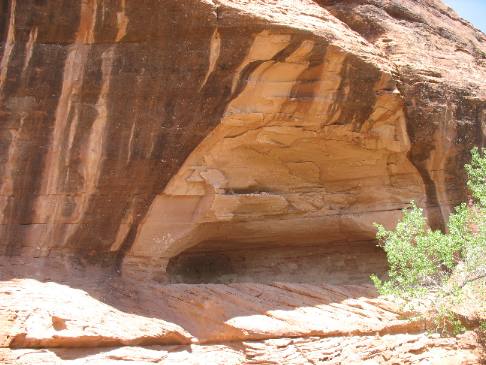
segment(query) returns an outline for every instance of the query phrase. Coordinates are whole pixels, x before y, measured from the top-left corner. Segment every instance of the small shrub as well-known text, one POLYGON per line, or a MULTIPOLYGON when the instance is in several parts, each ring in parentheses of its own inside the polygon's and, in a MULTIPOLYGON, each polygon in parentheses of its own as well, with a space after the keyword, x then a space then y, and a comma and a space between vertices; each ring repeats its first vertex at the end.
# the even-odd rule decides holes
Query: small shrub
MULTIPOLYGON (((408 299, 424 296, 433 296, 436 327, 439 332, 454 334, 463 330, 461 323, 453 314, 452 308, 465 298, 465 288, 471 288, 478 293, 486 293, 486 154, 475 147, 472 151, 472 161, 465 166, 468 177, 467 185, 472 197, 470 202, 459 205, 450 216, 446 233, 430 230, 422 210, 413 201, 409 208, 403 209, 403 216, 394 230, 388 230, 376 223, 377 237, 386 254, 389 265, 389 269, 386 280, 382 280, 375 275, 370 276, 380 294, 389 294, 408 299)), ((482 303, 479 307, 486 312, 486 303, 482 303)), ((484 300, 483 295, 476 295, 477 299, 484 300)), ((479 315, 486 315, 482 311, 479 315)))
POLYGON ((443 334, 443 335, 456 336, 466 331, 466 328, 453 311, 442 305, 442 308, 437 312, 435 314, 431 321, 433 325, 432 331, 443 334))
POLYGON ((485 148, 481 152, 478 148, 474 148, 471 152, 472 156, 471 163, 464 166, 468 175, 468 180, 467 185, 474 198, 482 207, 486 207, 486 165, 485 148))
POLYGON ((462 248, 462 242, 453 240, 448 236, 439 231, 432 231, 428 226, 422 210, 412 201, 411 207, 403 210, 403 217, 394 230, 388 231, 383 226, 376 224, 378 232, 377 237, 386 253, 389 265, 388 278, 385 282, 373 275, 372 279, 381 294, 392 294, 416 296, 440 287, 450 277, 452 270, 457 264, 457 257, 462 248))

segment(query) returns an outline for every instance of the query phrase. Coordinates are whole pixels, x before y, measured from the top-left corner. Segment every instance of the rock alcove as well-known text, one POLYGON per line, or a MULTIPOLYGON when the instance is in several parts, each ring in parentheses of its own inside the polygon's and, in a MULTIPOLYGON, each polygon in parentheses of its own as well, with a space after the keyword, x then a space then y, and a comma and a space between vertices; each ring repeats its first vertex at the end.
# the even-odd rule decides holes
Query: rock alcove
POLYGON ((317 284, 324 282, 335 285, 344 284, 368 284, 371 273, 382 274, 386 271, 386 260, 382 250, 376 247, 376 241, 341 243, 328 243, 321 245, 268 246, 252 247, 238 243, 229 248, 226 241, 224 250, 209 242, 202 243, 188 250, 169 260, 167 268, 168 281, 172 283, 187 283, 192 284, 215 283, 255 282, 260 283, 283 282, 317 284))

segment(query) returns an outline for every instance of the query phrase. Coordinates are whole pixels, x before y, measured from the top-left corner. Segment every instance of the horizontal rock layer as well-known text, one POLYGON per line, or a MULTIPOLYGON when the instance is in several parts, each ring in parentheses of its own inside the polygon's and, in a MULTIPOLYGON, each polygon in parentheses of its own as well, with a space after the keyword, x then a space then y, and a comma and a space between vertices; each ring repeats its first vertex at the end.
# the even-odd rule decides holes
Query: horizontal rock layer
POLYGON ((2 326, 0 361, 6 364, 61 364, 73 362, 77 364, 144 363, 172 364, 178 361, 189 364, 219 363, 242 364, 342 364, 346 363, 417 364, 427 361, 434 364, 477 364, 481 356, 474 334, 455 338, 442 338, 426 333, 428 324, 401 310, 399 304, 380 298, 370 299, 374 292, 369 286, 292 284, 275 282, 267 284, 246 283, 230 284, 181 284, 163 285, 152 282, 133 282, 83 269, 67 272, 57 263, 48 271, 46 265, 41 273, 35 265, 24 263, 22 270, 31 269, 29 275, 38 279, 9 279, 5 275, 0 285, 0 322, 2 326))
POLYGON ((233 365, 254 365, 261 364, 270 365, 287 364, 291 365, 324 364, 415 364, 426 363, 436 365, 478 364, 478 357, 472 349, 475 344, 474 335, 470 334, 457 340, 441 339, 433 336, 404 334, 402 335, 386 335, 379 340, 374 336, 343 338, 338 337, 328 339, 316 337, 304 338, 284 338, 257 342, 251 341, 233 344, 215 345, 201 345, 162 347, 125 347, 100 350, 75 349, 45 350, 0 350, 0 358, 8 365, 26 365, 35 364, 40 361, 44 364, 66 364, 73 363, 85 365, 104 364, 175 364, 179 363, 190 364, 198 364, 217 363, 233 365))

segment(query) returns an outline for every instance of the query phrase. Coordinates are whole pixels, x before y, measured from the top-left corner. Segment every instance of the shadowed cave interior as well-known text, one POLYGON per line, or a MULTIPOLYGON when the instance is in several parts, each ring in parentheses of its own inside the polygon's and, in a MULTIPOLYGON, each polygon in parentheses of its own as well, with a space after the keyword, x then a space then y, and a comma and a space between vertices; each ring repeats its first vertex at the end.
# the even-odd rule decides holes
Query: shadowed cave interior
POLYGON ((259 245, 250 249, 244 245, 239 245, 235 243, 222 245, 218 242, 203 242, 170 259, 167 268, 169 282, 194 284, 205 283, 219 283, 252 282, 268 283, 280 281, 300 283, 318 284, 324 282, 330 284, 351 284, 358 285, 370 282, 369 277, 374 273, 381 275, 385 272, 387 267, 385 254, 382 249, 376 246, 376 241, 365 241, 361 242, 342 242, 307 245, 291 245, 279 246, 259 245))

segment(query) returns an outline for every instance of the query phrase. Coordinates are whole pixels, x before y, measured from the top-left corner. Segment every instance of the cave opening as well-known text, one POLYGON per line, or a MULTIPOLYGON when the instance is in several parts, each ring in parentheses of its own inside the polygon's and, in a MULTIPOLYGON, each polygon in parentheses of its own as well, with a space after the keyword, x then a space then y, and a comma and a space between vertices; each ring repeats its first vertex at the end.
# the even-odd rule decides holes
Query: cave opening
POLYGON ((167 268, 168 282, 190 284, 255 282, 266 283, 282 281, 288 282, 316 284, 323 283, 338 285, 359 285, 370 283, 370 275, 374 273, 381 275, 386 272, 387 267, 386 258, 383 250, 376 245, 375 240, 356 242, 341 242, 301 245, 249 245, 236 242, 228 243, 209 241, 203 242, 170 259, 167 268))

